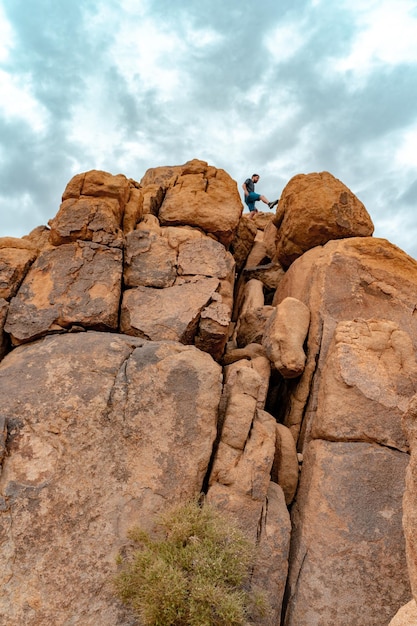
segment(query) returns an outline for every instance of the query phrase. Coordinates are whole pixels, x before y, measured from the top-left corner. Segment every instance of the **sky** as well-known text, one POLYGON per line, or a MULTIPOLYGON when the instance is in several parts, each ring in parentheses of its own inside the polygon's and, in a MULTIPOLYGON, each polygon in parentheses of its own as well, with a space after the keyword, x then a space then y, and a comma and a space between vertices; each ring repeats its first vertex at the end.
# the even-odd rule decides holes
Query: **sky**
POLYGON ((241 188, 242 182, 256 171, 261 177, 256 190, 274 201, 295 174, 328 171, 345 184, 363 202, 375 226, 374 236, 386 238, 417 259, 417 0, 145 0, 0 0, 0 236, 21 237, 56 215, 66 183, 77 173, 98 169, 140 180, 148 168, 167 165, 180 165, 195 157, 227 171, 241 188))

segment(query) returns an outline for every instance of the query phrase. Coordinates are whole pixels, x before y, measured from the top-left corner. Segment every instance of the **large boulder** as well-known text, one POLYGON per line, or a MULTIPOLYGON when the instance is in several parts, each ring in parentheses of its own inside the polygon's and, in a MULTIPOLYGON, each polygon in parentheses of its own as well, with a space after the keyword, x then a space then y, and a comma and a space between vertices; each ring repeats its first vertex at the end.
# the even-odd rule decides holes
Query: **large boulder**
POLYGON ((123 235, 122 231, 124 211, 130 195, 131 186, 127 178, 121 174, 115 176, 109 173, 97 170, 91 171, 76 175, 70 180, 63 194, 62 203, 57 215, 49 223, 51 229, 50 238, 53 245, 60 245, 78 240, 91 241, 102 244, 119 247, 123 247, 123 235))
POLYGON ((401 524, 402 502, 405 474, 409 455, 389 448, 361 442, 351 443, 317 440, 311 442, 304 457, 301 479, 296 501, 292 509, 293 530, 288 588, 288 604, 284 622, 285 626, 308 626, 322 624, 381 626, 388 623, 400 607, 410 600, 410 590, 405 558, 405 544, 401 524))
POLYGON ((120 328, 123 333, 155 340, 169 339, 187 344, 193 343, 203 309, 209 304, 219 285, 218 279, 202 277, 194 282, 176 285, 162 289, 147 287, 139 287, 125 291, 123 296, 121 313, 120 328))
POLYGON ((124 258, 124 283, 127 288, 142 286, 146 287, 165 288, 173 285, 177 275, 177 251, 170 246, 168 239, 148 230, 138 229, 130 232, 126 237, 126 248, 124 258))
POLYGON ((128 543, 127 532, 134 524, 151 529, 157 514, 169 504, 187 499, 200 493, 212 453, 221 388, 221 369, 210 356, 193 347, 172 343, 147 342, 127 336, 92 332, 49 337, 15 349, 0 363, 0 390, 2 401, 0 424, 0 459, 3 463, 0 479, 0 529, 1 569, 0 623, 10 626, 40 626, 44 624, 83 626, 124 626, 133 622, 115 598, 111 580, 116 571, 116 555, 128 543), (2 441, 5 427, 8 432, 6 455, 2 441))
POLYGON ((273 303, 278 306, 289 297, 302 301, 310 311, 311 318, 306 347, 307 358, 304 372, 296 384, 288 387, 289 395, 284 422, 290 429, 304 458, 299 489, 292 507, 294 530, 292 540, 289 586, 290 597, 285 626, 295 626, 334 622, 341 626, 353 624, 386 625, 400 607, 410 599, 410 593, 401 518, 401 505, 406 469, 409 460, 407 440, 401 428, 401 419, 409 398, 417 391, 415 294, 417 290, 417 262, 386 241, 370 238, 350 238, 331 242, 307 252, 292 264, 279 286, 273 303))
POLYGON ((200 228, 204 231, 213 235, 222 243, 226 245, 230 244, 235 235, 243 209, 236 183, 225 171, 208 166, 206 162, 196 161, 189 167, 183 166, 180 174, 167 190, 159 212, 159 218, 162 225, 189 225, 200 228))
MULTIPOLYGON (((392 339, 404 337, 401 333, 406 332, 415 346, 417 335, 417 319, 415 315, 415 294, 417 290, 417 262, 387 240, 373 238, 352 238, 329 242, 324 246, 308 251, 291 265, 277 289, 273 302, 275 306, 288 297, 296 298, 305 304, 312 313, 306 347, 307 360, 304 371, 296 387, 292 390, 285 424, 290 427, 297 441, 305 414, 304 431, 315 415, 323 366, 329 357, 329 349, 335 349, 335 332, 339 322, 349 322, 356 319, 387 321, 397 325, 392 339)), ((387 353, 379 365, 380 372, 386 371, 379 383, 380 395, 374 391, 375 377, 373 371, 360 364, 365 358, 376 364, 378 356, 378 336, 386 337, 389 343, 391 332, 379 334, 378 330, 374 338, 362 336, 371 350, 367 353, 360 348, 361 341, 349 340, 352 345, 350 361, 357 371, 355 375, 357 381, 364 376, 369 382, 362 381, 356 392, 367 395, 371 401, 364 414, 369 423, 373 422, 376 428, 381 414, 387 415, 396 406, 396 416, 397 424, 406 398, 413 395, 414 376, 410 362, 410 351, 404 350, 401 342, 395 341, 392 347, 384 340, 387 353), (392 393, 384 392, 383 387, 390 376, 390 370, 397 377, 389 383, 392 393), (406 354, 406 370, 399 365, 406 354), (393 360, 388 359, 390 351, 393 356, 393 360)), ((342 378, 340 388, 358 397, 354 389, 346 385, 342 378)), ((340 357, 346 360, 347 354, 343 342, 337 350, 340 357)), ((356 407, 353 400, 351 406, 359 412, 363 412, 364 404, 356 407)), ((342 417, 343 409, 340 395, 338 414, 342 417)), ((355 332, 365 327, 360 323, 356 328, 355 332)), ((371 332, 372 324, 364 333, 371 332)), ((344 421, 339 420, 339 428, 344 421)))
POLYGON ((292 178, 283 190, 277 209, 274 223, 279 229, 279 235, 277 239, 277 258, 284 267, 288 267, 292 262, 306 251, 318 245, 322 245, 331 240, 360 236, 371 236, 374 229, 372 221, 363 204, 343 183, 327 172, 302 174, 292 178))
POLYGON ((27 240, 9 237, 4 237, 0 239, 0 297, 9 300, 16 294, 29 268, 36 258, 38 253, 37 249, 31 242, 27 240))
POLYGON ((122 251, 117 248, 111 248, 90 242, 78 241, 42 251, 30 268, 16 296, 12 298, 4 330, 10 334, 14 345, 31 341, 49 332, 63 332, 73 326, 103 330, 117 330, 121 289, 122 265, 122 251))

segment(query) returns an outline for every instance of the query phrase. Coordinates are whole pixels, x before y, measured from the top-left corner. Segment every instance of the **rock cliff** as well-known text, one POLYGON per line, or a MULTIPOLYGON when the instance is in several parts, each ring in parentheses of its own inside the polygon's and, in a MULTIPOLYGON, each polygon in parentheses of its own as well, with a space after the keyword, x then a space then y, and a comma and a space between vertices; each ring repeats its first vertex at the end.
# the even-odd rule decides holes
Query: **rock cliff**
POLYGON ((157 515, 169 505, 204 492, 211 503, 234 516, 257 547, 258 558, 250 582, 266 591, 270 607, 257 626, 379 626, 416 624, 417 564, 416 516, 417 262, 387 241, 372 237, 373 223, 364 206, 345 185, 326 172, 296 176, 286 185, 275 213, 245 217, 236 184, 227 173, 196 159, 183 165, 149 169, 139 181, 95 170, 77 175, 68 183, 56 216, 21 239, 0 238, 0 544, 2 553, 0 623, 9 626, 132 626, 140 622, 115 597, 112 586, 117 554, 129 545, 128 530, 138 524, 151 531, 157 515))

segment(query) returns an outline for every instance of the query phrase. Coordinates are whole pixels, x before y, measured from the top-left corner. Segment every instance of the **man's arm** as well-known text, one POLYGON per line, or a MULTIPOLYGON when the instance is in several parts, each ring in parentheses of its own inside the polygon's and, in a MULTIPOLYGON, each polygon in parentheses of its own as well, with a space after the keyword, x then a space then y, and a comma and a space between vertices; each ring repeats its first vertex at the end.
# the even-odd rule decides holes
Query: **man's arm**
POLYGON ((245 181, 242 185, 242 187, 244 191, 245 197, 248 196, 249 193, 247 189, 246 183, 245 181))

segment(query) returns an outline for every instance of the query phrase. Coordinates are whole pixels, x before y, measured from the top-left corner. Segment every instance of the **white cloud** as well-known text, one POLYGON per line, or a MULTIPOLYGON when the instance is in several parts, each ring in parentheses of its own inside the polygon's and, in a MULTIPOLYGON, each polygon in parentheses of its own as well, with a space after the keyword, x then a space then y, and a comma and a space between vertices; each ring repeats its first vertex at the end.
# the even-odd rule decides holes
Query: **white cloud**
POLYGON ((282 63, 287 61, 297 53, 301 48, 307 44, 310 36, 305 29, 306 23, 302 20, 295 22, 289 22, 275 26, 275 27, 267 32, 264 38, 264 44, 276 64, 282 63))
POLYGON ((397 147, 394 152, 393 157, 396 165, 399 169, 404 168, 408 170, 413 168, 417 177, 417 152, 416 148, 417 144, 417 124, 412 126, 412 127, 401 132, 402 138, 396 143, 397 147))
POLYGON ((415 1, 409 0, 379 0, 364 2, 350 2, 345 6, 352 14, 352 22, 358 30, 356 37, 348 54, 343 58, 329 60, 329 65, 332 69, 342 73, 352 72, 360 77, 364 77, 378 65, 394 66, 403 63, 417 63, 417 18, 415 1))
POLYGON ((30 78, 21 76, 17 77, 13 77, 3 70, 0 70, 0 92, 2 95, 0 102, 0 112, 4 115, 5 119, 13 119, 17 118, 23 120, 32 127, 35 132, 41 133, 46 129, 48 118, 48 112, 46 108, 33 97, 31 82, 30 78))

